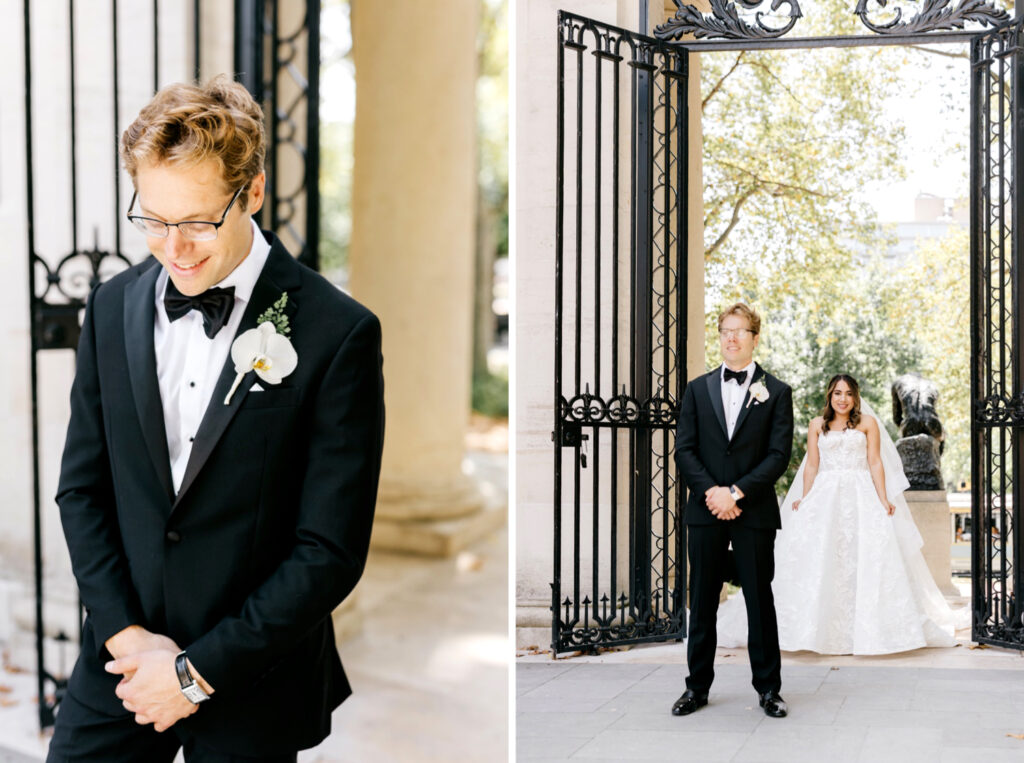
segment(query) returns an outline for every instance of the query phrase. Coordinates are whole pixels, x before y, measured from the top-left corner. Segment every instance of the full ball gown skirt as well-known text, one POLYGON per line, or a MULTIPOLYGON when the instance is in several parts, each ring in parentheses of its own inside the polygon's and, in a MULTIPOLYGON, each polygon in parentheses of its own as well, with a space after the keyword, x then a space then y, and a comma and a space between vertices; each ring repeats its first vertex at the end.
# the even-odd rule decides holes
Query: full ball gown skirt
MULTIPOLYGON (((848 429, 819 436, 819 471, 810 490, 794 513, 790 501, 782 507, 783 527, 777 538, 775 550, 776 571, 773 588, 782 651, 808 650, 826 654, 884 654, 936 646, 955 646, 955 616, 935 584, 921 552, 922 539, 902 498, 894 502, 898 509, 890 517, 875 491, 867 461, 867 437, 858 430, 848 429)), ((746 611, 738 593, 720 606, 718 622, 718 646, 746 645, 746 611)))

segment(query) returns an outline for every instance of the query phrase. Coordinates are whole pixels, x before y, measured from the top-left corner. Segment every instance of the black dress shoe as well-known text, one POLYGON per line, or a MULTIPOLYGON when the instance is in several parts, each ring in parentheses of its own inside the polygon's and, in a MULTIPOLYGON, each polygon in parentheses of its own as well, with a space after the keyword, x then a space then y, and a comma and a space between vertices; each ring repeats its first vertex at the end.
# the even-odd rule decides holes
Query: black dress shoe
POLYGON ((691 690, 687 689, 675 703, 672 708, 672 714, 678 716, 691 714, 708 703, 708 699, 707 695, 701 695, 691 690))
POLYGON ((777 718, 786 717, 788 712, 787 705, 776 690, 771 690, 759 695, 759 703, 767 716, 777 718))

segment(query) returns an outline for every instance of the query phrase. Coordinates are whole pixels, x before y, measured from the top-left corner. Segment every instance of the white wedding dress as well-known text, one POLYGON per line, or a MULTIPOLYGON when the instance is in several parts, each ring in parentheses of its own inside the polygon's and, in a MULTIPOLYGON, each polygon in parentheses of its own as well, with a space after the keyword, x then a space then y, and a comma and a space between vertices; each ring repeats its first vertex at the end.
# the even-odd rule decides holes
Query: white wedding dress
MULTIPOLYGON (((782 507, 782 529, 776 539, 773 590, 778 620, 780 648, 785 651, 808 650, 825 654, 884 654, 936 646, 954 646, 956 625, 966 626, 967 609, 954 614, 935 584, 921 552, 922 541, 902 493, 908 484, 888 433, 880 429, 888 495, 897 508, 893 516, 888 515, 874 488, 867 460, 867 436, 858 430, 833 431, 818 437, 819 469, 811 488, 795 512, 791 505, 802 493, 803 464, 782 507)), ((718 608, 718 645, 728 647, 745 646, 747 637, 746 611, 739 592, 718 608)))

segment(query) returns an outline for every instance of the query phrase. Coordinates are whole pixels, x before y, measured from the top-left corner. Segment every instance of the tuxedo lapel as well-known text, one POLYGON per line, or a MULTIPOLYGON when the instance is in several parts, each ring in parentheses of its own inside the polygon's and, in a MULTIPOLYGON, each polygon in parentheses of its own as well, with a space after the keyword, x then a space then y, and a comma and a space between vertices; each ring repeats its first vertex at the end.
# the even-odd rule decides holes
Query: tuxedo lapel
POLYGON ((730 438, 730 442, 736 437, 748 415, 752 407, 750 404, 751 396, 751 388, 758 382, 763 380, 764 372, 759 365, 755 364, 753 375, 751 382, 747 389, 733 432, 732 438, 730 438))
POLYGON ((161 268, 154 259, 152 265, 125 287, 123 313, 125 345, 130 380, 137 414, 145 443, 159 481, 169 500, 173 499, 170 465, 163 411, 159 388, 154 347, 155 287, 161 268))
MULTIPOLYGON (((198 430, 174 506, 176 508, 209 458, 227 427, 238 411, 247 393, 255 380, 255 371, 247 372, 228 404, 223 403, 237 375, 229 352, 198 430)), ((285 311, 291 318, 297 308, 294 295, 301 281, 299 266, 278 240, 273 237, 271 251, 255 286, 238 328, 236 336, 256 327, 257 318, 280 298, 284 291, 289 295, 285 311)))
POLYGON ((712 407, 718 421, 722 428, 724 434, 728 435, 727 425, 725 418, 723 401, 721 391, 721 368, 720 368, 706 376, 708 391, 711 401, 712 407))

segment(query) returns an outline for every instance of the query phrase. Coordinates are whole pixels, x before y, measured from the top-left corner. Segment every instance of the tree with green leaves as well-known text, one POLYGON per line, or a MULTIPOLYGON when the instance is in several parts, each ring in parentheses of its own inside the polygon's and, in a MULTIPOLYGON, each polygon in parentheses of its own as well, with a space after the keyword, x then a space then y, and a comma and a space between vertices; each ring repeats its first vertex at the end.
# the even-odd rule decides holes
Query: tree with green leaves
MULTIPOLYGON (((863 189, 895 182, 906 176, 903 159, 912 138, 886 108, 906 81, 886 74, 901 68, 926 76, 932 57, 895 48, 853 49, 702 54, 704 160, 706 344, 708 367, 718 363, 716 321, 719 308, 739 299, 755 306, 765 319, 759 355, 768 369, 793 386, 797 429, 793 467, 779 488, 786 488, 806 447, 806 424, 821 411, 826 383, 834 373, 849 373, 860 381, 864 395, 895 434, 890 415, 890 382, 900 374, 916 370, 940 386, 940 412, 948 430, 944 469, 949 483, 962 479, 969 464, 968 377, 969 344, 962 312, 969 308, 966 290, 967 247, 960 232, 922 247, 903 263, 886 256, 895 240, 890 229, 881 224, 863 189)), ((803 28, 808 35, 850 33, 844 25, 845 5, 832 0, 819 4, 803 28)), ((967 109, 965 97, 945 105, 946 110, 967 109)), ((962 150, 962 145, 950 145, 935 153, 962 150)))

